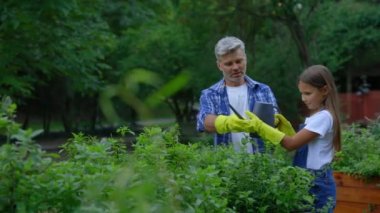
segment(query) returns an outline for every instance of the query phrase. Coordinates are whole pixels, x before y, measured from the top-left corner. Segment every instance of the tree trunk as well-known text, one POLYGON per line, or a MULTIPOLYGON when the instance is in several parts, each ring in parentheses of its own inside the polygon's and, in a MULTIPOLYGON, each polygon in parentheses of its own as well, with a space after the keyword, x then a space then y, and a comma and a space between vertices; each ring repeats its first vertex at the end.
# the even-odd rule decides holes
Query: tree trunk
POLYGON ((288 28, 295 43, 298 51, 299 57, 302 63, 303 67, 306 67, 310 65, 310 61, 307 44, 306 45, 305 36, 303 30, 297 18, 293 18, 293 20, 287 20, 285 23, 285 24, 288 28))

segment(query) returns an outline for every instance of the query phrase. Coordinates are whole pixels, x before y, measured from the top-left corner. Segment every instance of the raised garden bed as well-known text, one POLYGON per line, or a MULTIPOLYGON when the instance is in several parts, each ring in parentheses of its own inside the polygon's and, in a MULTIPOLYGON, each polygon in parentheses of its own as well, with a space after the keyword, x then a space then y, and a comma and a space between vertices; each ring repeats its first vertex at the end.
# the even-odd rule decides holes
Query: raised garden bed
POLYGON ((342 147, 341 151, 337 153, 336 158, 333 165, 335 173, 334 174, 337 186, 337 201, 336 212, 349 213, 376 212, 380 213, 380 117, 378 119, 371 121, 365 126, 352 125, 344 130, 342 136, 342 147))
POLYGON ((341 172, 335 172, 334 177, 336 181, 337 187, 337 205, 334 213, 352 213, 373 212, 380 213, 380 178, 374 178, 370 180, 366 180, 357 178, 346 174, 341 172))

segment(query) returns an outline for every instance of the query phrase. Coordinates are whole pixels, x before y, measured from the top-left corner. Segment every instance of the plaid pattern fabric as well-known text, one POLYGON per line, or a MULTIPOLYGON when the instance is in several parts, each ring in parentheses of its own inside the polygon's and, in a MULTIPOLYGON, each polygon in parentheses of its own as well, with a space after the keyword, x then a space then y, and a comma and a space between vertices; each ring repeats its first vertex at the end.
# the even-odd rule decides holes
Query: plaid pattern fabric
MULTIPOLYGON (((206 116, 210 114, 217 115, 230 115, 230 110, 228 104, 229 103, 228 98, 226 87, 223 79, 218 82, 210 87, 206 89, 201 92, 200 103, 200 108, 199 112, 197 116, 197 131, 201 132, 205 132, 204 121, 206 116)), ((248 96, 249 110, 252 111, 255 103, 257 101, 259 102, 270 103, 277 107, 277 103, 272 91, 269 86, 259 82, 253 80, 247 76, 244 76, 247 85, 248 91, 248 96)), ((231 140, 231 133, 225 134, 214 134, 214 145, 228 144, 231 140)), ((277 112, 277 109, 274 110, 277 112)))

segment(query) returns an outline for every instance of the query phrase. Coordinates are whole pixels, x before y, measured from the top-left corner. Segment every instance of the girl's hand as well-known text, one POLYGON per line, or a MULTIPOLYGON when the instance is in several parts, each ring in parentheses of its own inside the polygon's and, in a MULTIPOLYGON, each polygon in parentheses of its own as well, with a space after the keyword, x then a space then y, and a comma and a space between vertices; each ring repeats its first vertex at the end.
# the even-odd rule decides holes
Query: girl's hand
POLYGON ((261 120, 254 114, 248 111, 246 111, 246 115, 250 118, 249 126, 248 128, 250 132, 254 132, 258 134, 261 138, 274 144, 279 144, 285 136, 285 133, 282 132, 270 126, 261 120))
POLYGON ((275 125, 277 129, 284 133, 288 136, 292 136, 296 134, 296 133, 290 122, 282 115, 280 114, 275 114, 275 125))

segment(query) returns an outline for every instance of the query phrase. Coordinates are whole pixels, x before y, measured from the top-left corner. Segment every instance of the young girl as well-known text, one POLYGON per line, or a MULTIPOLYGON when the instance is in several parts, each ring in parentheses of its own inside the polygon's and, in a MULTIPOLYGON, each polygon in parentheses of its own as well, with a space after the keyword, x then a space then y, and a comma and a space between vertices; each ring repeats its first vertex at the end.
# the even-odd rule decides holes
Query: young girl
POLYGON ((301 167, 306 169, 315 175, 314 185, 310 192, 315 195, 315 207, 317 211, 322 208, 327 204, 329 208, 328 212, 332 212, 335 207, 336 199, 336 187, 332 171, 330 165, 334 157, 334 153, 340 150, 340 144, 341 136, 338 106, 337 92, 333 77, 329 70, 325 66, 319 65, 315 65, 307 68, 300 76, 298 83, 298 88, 302 96, 302 100, 307 107, 309 117, 306 118, 304 127, 296 133, 293 129, 289 121, 281 115, 276 115, 278 122, 277 130, 263 123, 256 115, 249 112, 246 113, 250 118, 248 125, 248 131, 254 131, 264 139, 275 144, 280 144, 287 150, 297 150, 294 160, 294 165, 301 167))

